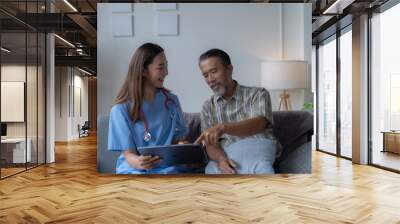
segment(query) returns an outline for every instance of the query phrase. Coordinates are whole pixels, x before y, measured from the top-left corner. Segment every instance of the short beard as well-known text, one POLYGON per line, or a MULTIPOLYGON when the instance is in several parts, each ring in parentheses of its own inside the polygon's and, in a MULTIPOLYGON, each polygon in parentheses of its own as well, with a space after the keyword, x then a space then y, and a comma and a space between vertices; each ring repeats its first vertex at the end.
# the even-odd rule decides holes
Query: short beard
POLYGON ((212 89, 215 95, 218 96, 223 96, 226 92, 228 90, 228 86, 227 84, 223 84, 221 87, 216 90, 214 89, 212 89))

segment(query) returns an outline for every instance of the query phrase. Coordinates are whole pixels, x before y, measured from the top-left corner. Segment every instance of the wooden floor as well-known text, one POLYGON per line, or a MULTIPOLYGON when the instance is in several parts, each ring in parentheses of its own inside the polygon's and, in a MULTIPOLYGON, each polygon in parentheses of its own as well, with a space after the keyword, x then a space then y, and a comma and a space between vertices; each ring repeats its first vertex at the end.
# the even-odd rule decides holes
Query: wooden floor
POLYGON ((96 172, 96 144, 94 136, 66 144, 56 144, 56 163, 39 167, 21 174, 0 181, 0 223, 159 223, 374 223, 400 223, 400 175, 368 166, 352 165, 350 161, 336 158, 332 156, 317 152, 313 152, 313 173, 309 175, 238 176, 133 176, 101 175, 96 172))
POLYGON ((12 168, 6 167, 8 168, 1 168, 1 178, 5 178, 9 176, 14 175, 18 173, 23 172, 29 169, 32 169, 38 166, 37 164, 27 164, 27 166, 26 168, 24 164, 20 165, 18 167, 12 168))
POLYGON ((21 172, 26 170, 25 166, 24 168, 1 168, 1 176, 2 178, 5 177, 21 172))

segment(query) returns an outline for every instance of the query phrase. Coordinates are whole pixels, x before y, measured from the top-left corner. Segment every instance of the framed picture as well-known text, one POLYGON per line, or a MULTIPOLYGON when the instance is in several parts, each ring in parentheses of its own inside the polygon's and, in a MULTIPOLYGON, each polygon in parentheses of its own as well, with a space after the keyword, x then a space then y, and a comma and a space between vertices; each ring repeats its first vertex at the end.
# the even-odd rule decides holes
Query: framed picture
POLYGON ((157 35, 162 36, 177 36, 179 33, 179 18, 178 14, 174 13, 160 12, 156 14, 156 29, 157 35))
POLYGON ((111 4, 111 11, 114 13, 129 13, 133 12, 133 8, 134 10, 133 4, 129 3, 115 3, 111 4))
POLYGON ((177 10, 177 3, 158 3, 154 5, 156 6, 155 7, 157 11, 162 11, 177 10))
POLYGON ((112 29, 112 35, 115 37, 129 37, 134 35, 134 17, 130 14, 113 14, 111 19, 112 19, 111 23, 112 29))

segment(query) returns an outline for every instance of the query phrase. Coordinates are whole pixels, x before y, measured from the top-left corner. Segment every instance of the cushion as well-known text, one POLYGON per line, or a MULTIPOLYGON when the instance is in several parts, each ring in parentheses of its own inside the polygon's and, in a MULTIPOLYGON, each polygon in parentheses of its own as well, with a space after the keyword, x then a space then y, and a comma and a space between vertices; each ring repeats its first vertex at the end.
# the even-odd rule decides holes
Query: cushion
POLYGON ((193 142, 200 136, 201 132, 200 113, 183 113, 184 119, 185 120, 189 130, 189 132, 186 138, 187 141, 192 142, 193 142))

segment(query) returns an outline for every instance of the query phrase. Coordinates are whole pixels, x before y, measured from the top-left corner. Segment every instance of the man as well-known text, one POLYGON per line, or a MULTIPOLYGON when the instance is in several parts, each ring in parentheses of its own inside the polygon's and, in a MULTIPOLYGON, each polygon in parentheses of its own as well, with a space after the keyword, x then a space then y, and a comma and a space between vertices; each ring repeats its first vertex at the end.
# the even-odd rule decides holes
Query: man
POLYGON ((212 49, 200 55, 199 62, 199 66, 206 82, 215 94, 203 104, 201 115, 201 124, 202 134, 195 142, 205 144, 210 161, 206 168, 206 173, 211 174, 232 174, 236 173, 241 174, 267 174, 274 173, 273 165, 277 151, 276 142, 272 132, 273 121, 271 107, 270 96, 267 90, 263 88, 242 86, 232 79, 233 67, 229 55, 224 51, 217 49, 212 49))

